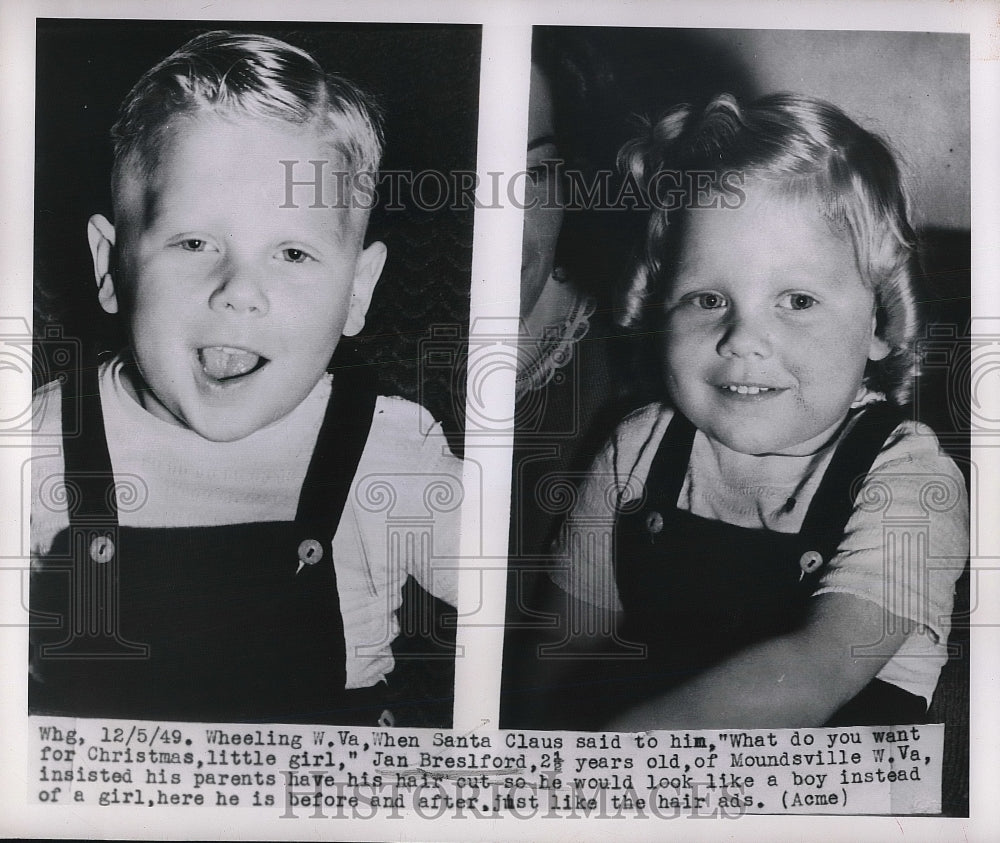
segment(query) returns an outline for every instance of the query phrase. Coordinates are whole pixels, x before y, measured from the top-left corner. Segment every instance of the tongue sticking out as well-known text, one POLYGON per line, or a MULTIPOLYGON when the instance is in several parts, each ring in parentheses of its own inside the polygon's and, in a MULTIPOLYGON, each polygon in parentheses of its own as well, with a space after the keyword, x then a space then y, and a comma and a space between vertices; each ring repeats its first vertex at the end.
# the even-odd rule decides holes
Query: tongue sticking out
POLYGON ((255 368, 261 359, 259 355, 255 353, 239 349, 224 347, 208 347, 200 350, 199 354, 204 371, 211 377, 220 380, 237 377, 246 374, 255 368))

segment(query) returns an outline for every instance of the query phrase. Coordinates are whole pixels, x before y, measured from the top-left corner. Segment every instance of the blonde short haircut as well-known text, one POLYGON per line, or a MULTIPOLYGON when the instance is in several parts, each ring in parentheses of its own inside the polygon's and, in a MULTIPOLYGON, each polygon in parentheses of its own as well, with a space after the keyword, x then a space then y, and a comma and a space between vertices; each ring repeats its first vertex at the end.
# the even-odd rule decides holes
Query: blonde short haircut
POLYGON ((144 183, 150 179, 178 118, 212 114, 275 121, 315 129, 321 137, 328 137, 349 175, 369 172, 374 180, 381 159, 383 144, 382 121, 377 107, 361 90, 344 78, 326 72, 309 53, 277 39, 261 35, 214 31, 196 36, 144 74, 123 101, 112 134, 114 145, 112 195, 119 214, 125 180, 138 177, 144 183))

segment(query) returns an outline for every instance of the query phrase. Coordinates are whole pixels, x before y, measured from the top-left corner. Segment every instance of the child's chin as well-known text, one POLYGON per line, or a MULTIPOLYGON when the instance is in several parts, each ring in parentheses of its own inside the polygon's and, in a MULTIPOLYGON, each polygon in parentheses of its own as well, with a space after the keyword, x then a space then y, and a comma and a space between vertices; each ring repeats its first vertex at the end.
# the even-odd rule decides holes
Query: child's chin
POLYGON ((274 423, 272 418, 201 418, 188 421, 187 427, 206 440, 222 443, 241 440, 274 423))
POLYGON ((752 431, 744 429, 735 431, 721 431, 717 435, 711 432, 710 436, 730 450, 734 452, 751 456, 763 456, 786 453, 793 449, 795 444, 786 437, 775 436, 773 431, 752 431))

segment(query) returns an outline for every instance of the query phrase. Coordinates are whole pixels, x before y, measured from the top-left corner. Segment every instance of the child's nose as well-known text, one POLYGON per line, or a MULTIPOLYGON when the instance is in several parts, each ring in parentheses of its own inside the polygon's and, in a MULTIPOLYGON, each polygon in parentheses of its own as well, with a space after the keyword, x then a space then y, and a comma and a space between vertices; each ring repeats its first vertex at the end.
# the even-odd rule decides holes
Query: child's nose
POLYGON ((210 305, 214 310, 263 315, 268 312, 269 306, 264 289, 263 278, 259 270, 247 263, 230 260, 224 266, 210 297, 210 305))
POLYGON ((739 311, 734 309, 726 323, 723 335, 718 345, 718 353, 724 357, 769 357, 772 352, 771 342, 766 325, 762 319, 754 318, 753 314, 739 311))

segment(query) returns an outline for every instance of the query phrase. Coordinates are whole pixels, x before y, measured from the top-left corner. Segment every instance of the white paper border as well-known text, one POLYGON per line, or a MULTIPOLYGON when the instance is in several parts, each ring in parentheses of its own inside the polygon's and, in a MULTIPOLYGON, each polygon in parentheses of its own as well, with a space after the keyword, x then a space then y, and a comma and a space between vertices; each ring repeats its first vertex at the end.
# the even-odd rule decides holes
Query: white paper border
MULTIPOLYGON (((819 0, 731 2, 464 2, 309 2, 126 2, 107 0, 0 1, 0 258, 0 316, 31 318, 33 169, 34 17, 143 18, 468 23, 483 24, 484 81, 506 80, 502 98, 483 90, 480 102, 480 166, 514 171, 521 164, 525 120, 513 90, 526 90, 526 35, 531 24, 798 29, 859 29, 967 32, 971 34, 973 315, 1000 327, 1000 245, 1000 132, 1000 3, 989 0, 949 2, 934 0, 819 0)), ((626 834, 631 838, 790 840, 991 840, 998 789, 995 755, 1000 739, 997 692, 1000 637, 996 627, 980 626, 972 630, 972 674, 970 819, 878 818, 744 817, 725 826, 694 820, 663 826, 657 822, 593 820, 583 823, 467 820, 350 822, 343 820, 295 822, 229 810, 144 809, 136 815, 90 807, 53 808, 26 804, 25 682, 26 630, 4 628, 0 659, 3 693, 0 717, 0 830, 6 836, 55 837, 279 839, 587 839, 626 834)), ((510 272, 520 251, 520 217, 516 211, 476 220, 472 322, 482 315, 516 314, 516 272, 510 272)), ((481 658, 459 661, 459 727, 495 721, 500 643, 497 633, 462 630, 460 642, 484 651, 481 658)), ((1000 452, 979 446, 974 436, 972 456, 980 473, 979 501, 973 501, 973 524, 978 526, 977 562, 987 567, 1000 556, 1000 536, 993 513, 1000 496, 1000 452)), ((20 499, 18 471, 0 471, 0 557, 16 556, 20 548, 20 499)), ((488 465, 496 472, 484 495, 482 512, 499 513, 509 490, 509 467, 498 457, 488 465)), ((5 410, 30 402, 30 379, 3 376, 1 401, 5 410)), ((19 595, 6 577, 0 580, 0 612, 10 618, 19 611, 19 595)), ((504 519, 490 515, 484 546, 494 553, 506 539, 504 519)), ((20 465, 27 442, 0 441, 3 467, 20 465)), ((991 615, 1000 604, 995 582, 977 595, 991 615)), ((994 383, 983 415, 997 418, 998 392, 994 383)), ((494 400, 507 401, 508 389, 501 385, 494 400)))

